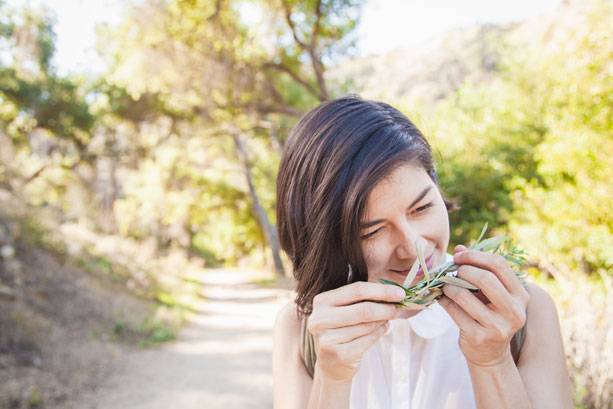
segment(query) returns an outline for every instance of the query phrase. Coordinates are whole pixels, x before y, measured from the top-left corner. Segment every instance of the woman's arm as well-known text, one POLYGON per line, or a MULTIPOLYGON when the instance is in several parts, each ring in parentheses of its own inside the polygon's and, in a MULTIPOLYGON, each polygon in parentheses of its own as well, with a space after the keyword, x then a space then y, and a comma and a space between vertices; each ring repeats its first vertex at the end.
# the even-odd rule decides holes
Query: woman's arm
POLYGON ((274 408, 281 409, 301 409, 306 408, 311 392, 313 381, 306 371, 300 357, 300 322, 297 317, 295 304, 291 301, 281 309, 276 318, 273 333, 273 350, 272 354, 273 362, 274 408))
POLYGON ((525 291, 506 262, 502 257, 476 251, 466 251, 465 247, 457 246, 454 260, 461 265, 458 276, 478 286, 487 299, 485 303, 474 294, 462 288, 445 286, 444 291, 447 297, 440 301, 460 328, 460 347, 466 358, 478 408, 572 408, 572 401, 569 397, 570 390, 558 324, 555 309, 542 290, 532 285, 529 293, 525 291), (511 337, 525 322, 526 307, 529 315, 526 342, 522 349, 518 368, 513 362, 509 347, 511 337), (551 377, 547 381, 542 377, 551 377))
POLYGON ((536 409, 556 408, 563 409, 573 409, 572 388, 566 364, 556 309, 554 303, 546 292, 534 284, 528 284, 530 298, 527 315, 526 339, 522 348, 517 368, 512 360, 508 357, 499 365, 484 368, 468 364, 472 381, 476 384, 475 393, 483 403, 483 407, 507 407, 518 408, 522 405, 536 409), (507 402, 509 406, 500 406, 496 403, 499 398, 507 402), (526 395, 531 406, 526 406, 525 399, 526 395))
POLYGON ((300 344, 301 323, 297 316, 295 303, 290 302, 278 313, 273 332, 273 373, 274 395, 274 408, 279 409, 329 408, 339 408, 348 407, 351 382, 327 380, 321 376, 320 370, 316 364, 314 379, 309 376, 301 359, 300 344))
POLYGON ((318 358, 313 379, 309 377, 301 360, 300 347, 301 324, 296 314, 295 305, 291 304, 282 309, 277 318, 273 334, 273 363, 274 407, 278 409, 320 409, 329 408, 338 409, 349 408, 349 400, 352 380, 359 368, 362 354, 386 332, 388 320, 396 318, 398 311, 394 305, 360 301, 373 300, 396 302, 404 299, 404 292, 393 287, 376 283, 358 282, 317 295, 313 303, 313 311, 309 319, 309 330, 313 335, 318 358))
POLYGON ((527 321, 526 338, 521 350, 520 359, 517 366, 534 409, 551 408, 569 409, 573 408, 573 390, 567 367, 557 312, 554 303, 549 294, 539 287, 530 283, 527 288, 531 298, 527 314, 527 321))

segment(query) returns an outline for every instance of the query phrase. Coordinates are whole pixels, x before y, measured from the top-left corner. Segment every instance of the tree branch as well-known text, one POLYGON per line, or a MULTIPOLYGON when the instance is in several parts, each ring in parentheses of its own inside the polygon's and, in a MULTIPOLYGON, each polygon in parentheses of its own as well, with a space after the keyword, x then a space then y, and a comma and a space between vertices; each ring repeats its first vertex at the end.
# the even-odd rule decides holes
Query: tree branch
POLYGON ((283 96, 276 88, 273 82, 271 81, 267 84, 272 94, 274 99, 279 103, 285 105, 290 105, 286 99, 283 96))
MULTIPOLYGON (((312 65, 320 91, 316 92, 311 91, 320 101, 324 101, 330 98, 328 93, 323 74, 324 69, 316 50, 317 39, 318 39, 320 33, 322 13, 322 4, 321 0, 318 0, 316 6, 316 18, 311 35, 311 40, 309 44, 307 44, 299 39, 295 24, 291 19, 291 12, 289 4, 286 0, 282 0, 282 4, 284 9, 284 13, 286 21, 292 33, 294 39, 299 46, 308 53, 311 59, 312 65)), ((300 83, 304 86, 306 82, 301 79, 300 83)), ((297 76, 292 76, 293 78, 297 80, 297 76)))
POLYGON ((280 113, 285 114, 299 118, 304 114, 304 112, 296 108, 289 106, 274 104, 257 103, 252 105, 255 109, 263 113, 280 113))
POLYGON ((223 109, 233 108, 237 108, 254 109, 259 112, 268 114, 271 113, 275 113, 286 114, 298 118, 302 116, 304 112, 296 108, 290 106, 278 104, 268 104, 260 102, 255 102, 251 103, 230 103, 226 105, 218 105, 218 108, 223 109))
POLYGON ((317 55, 316 46, 320 31, 322 14, 322 1, 318 0, 316 7, 316 20, 312 32, 311 45, 310 43, 309 53, 311 57, 312 64, 321 94, 323 98, 319 99, 323 101, 329 99, 329 94, 326 87, 324 77, 324 68, 319 56, 317 55))
MULTIPOLYGON (((55 165, 51 163, 50 163, 42 165, 37 171, 36 171, 22 182, 22 186, 24 186, 28 184, 39 177, 50 165, 55 165)), ((71 165, 65 165, 59 164, 59 167, 68 170, 73 170, 82 162, 82 158, 80 156, 77 161, 71 165)))
POLYGON ((319 92, 314 88, 306 81, 298 76, 293 70, 284 64, 280 63, 267 63, 263 66, 273 68, 286 73, 292 77, 292 78, 306 89, 317 98, 322 101, 328 98, 320 92, 319 92))
POLYGON ((301 41, 298 36, 294 22, 291 19, 291 13, 290 6, 287 0, 282 0, 282 3, 284 11, 285 18, 288 25, 297 44, 303 49, 308 50, 307 44, 301 41))
POLYGON ((329 98, 329 94, 326 87, 324 77, 324 70, 323 65, 319 59, 319 57, 315 54, 315 50, 311 56, 313 69, 314 69, 316 78, 318 83, 318 85, 321 91, 319 99, 323 102, 329 98))
POLYGON ((322 3, 321 0, 318 0, 315 11, 316 13, 316 21, 315 21, 310 44, 310 48, 314 50, 316 46, 317 38, 318 38, 321 26, 321 20, 322 14, 321 7, 322 3))

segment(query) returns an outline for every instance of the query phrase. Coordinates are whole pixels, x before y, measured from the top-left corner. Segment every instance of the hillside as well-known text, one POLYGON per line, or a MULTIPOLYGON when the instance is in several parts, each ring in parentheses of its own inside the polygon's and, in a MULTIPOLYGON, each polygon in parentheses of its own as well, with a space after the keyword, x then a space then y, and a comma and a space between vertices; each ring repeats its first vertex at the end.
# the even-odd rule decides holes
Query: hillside
POLYGON ((366 98, 379 99, 396 103, 418 102, 429 105, 444 98, 456 90, 466 81, 477 83, 488 80, 504 58, 505 50, 538 46, 547 51, 558 49, 567 41, 569 31, 582 25, 592 1, 568 0, 555 11, 523 21, 498 25, 488 24, 459 28, 435 37, 412 49, 393 51, 385 54, 362 57, 343 62, 329 69, 326 78, 345 92, 358 93, 366 98))
POLYGON ((120 344, 136 344, 148 336, 134 331, 151 315, 151 303, 130 295, 120 281, 79 266, 52 248, 45 249, 40 246, 40 234, 23 215, 16 215, 19 203, 4 190, 0 190, 0 312, 0 408, 64 408, 73 407, 74 400, 94 389, 111 372, 120 344))

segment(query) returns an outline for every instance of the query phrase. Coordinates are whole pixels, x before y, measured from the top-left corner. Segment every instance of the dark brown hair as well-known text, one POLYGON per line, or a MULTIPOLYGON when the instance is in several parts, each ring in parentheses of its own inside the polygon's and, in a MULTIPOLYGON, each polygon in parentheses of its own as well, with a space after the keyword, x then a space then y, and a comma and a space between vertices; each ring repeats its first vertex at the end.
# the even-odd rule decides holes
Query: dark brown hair
MULTIPOLYGON (((432 180, 437 184, 431 149, 423 135, 412 122, 397 110, 385 103, 364 100, 357 96, 352 95, 324 102, 303 116, 290 133, 282 155, 277 180, 277 224, 281 247, 287 253, 293 264, 294 275, 297 280, 297 303, 299 311, 306 314, 311 312, 313 298, 320 293, 348 284, 348 265, 352 265, 352 281, 367 281, 368 275, 365 260, 362 251, 359 225, 371 192, 376 185, 401 165, 412 164, 425 169, 432 180)), ((447 201, 448 210, 452 205, 447 201)))

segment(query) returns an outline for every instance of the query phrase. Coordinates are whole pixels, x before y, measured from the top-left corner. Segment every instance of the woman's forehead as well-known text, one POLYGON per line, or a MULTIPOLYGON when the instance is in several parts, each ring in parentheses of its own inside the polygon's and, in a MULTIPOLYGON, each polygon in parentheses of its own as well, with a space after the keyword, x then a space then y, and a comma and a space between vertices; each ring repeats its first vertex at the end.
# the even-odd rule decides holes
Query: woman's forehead
POLYGON ((398 168, 387 177, 378 183, 371 192, 367 204, 366 215, 389 208, 393 204, 409 201, 409 203, 415 199, 422 193, 424 189, 433 184, 431 179, 423 168, 412 165, 405 165, 398 168))

